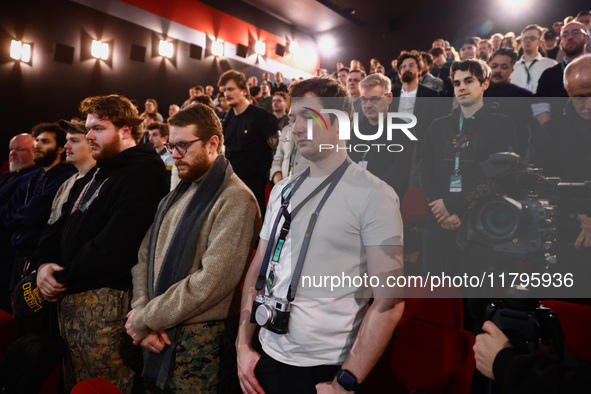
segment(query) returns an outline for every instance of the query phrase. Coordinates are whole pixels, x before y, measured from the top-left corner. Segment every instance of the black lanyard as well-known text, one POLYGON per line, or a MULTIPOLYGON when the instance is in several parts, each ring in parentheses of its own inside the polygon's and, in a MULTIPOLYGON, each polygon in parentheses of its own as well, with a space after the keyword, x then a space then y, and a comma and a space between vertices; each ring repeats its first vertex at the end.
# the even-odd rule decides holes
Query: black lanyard
MULTIPOLYGON (((455 152, 454 171, 454 175, 458 175, 460 171, 460 157, 463 150, 462 145, 465 134, 464 133, 464 116, 460 111, 459 122, 459 131, 458 138, 455 145, 455 152)), ((466 147, 468 146, 468 142, 466 137, 466 147)))
POLYGON ((266 273, 270 262, 278 263, 280 255, 293 219, 305 205, 317 194, 323 189, 328 186, 328 188, 311 217, 294 272, 288 293, 288 300, 293 301, 296 292, 299 279, 313 230, 319 214, 323 206, 352 161, 348 158, 295 208, 290 213, 287 208, 293 195, 309 175, 310 171, 309 168, 299 176, 292 189, 285 198, 282 197, 282 204, 276 217, 257 280, 255 287, 257 291, 262 290, 265 283, 267 284, 270 295, 274 282, 274 268, 267 279, 266 273), (275 245, 275 236, 281 217, 285 219, 277 242, 275 245))
POLYGON ((539 59, 534 59, 528 68, 525 61, 523 63, 527 76, 527 82, 528 86, 531 80, 531 76, 529 71, 537 61, 539 59))

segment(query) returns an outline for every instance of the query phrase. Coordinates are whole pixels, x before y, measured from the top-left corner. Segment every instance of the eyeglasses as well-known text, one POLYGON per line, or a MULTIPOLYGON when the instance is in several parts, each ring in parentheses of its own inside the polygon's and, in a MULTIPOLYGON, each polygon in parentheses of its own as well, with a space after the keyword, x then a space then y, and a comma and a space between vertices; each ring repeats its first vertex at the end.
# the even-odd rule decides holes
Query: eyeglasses
POLYGON ((376 104, 380 102, 384 97, 385 96, 380 96, 382 97, 360 97, 360 98, 362 105, 366 105, 368 101, 375 105, 376 104))
POLYGON ((164 146, 167 150, 168 152, 172 154, 173 153, 175 149, 180 155, 184 155, 186 154, 189 147, 195 142, 203 140, 199 138, 192 141, 183 141, 176 143, 165 143, 164 146))
POLYGON ((566 38, 570 35, 569 34, 576 38, 580 35, 582 34, 587 35, 587 34, 584 30, 580 29, 575 29, 577 30, 569 31, 564 31, 561 35, 562 38, 566 38))
POLYGON ((534 41, 538 39, 538 37, 534 36, 524 36, 522 37, 524 41, 534 41))
POLYGON ((284 101, 281 99, 273 99, 272 102, 274 102, 278 103, 284 101))
POLYGON ((399 67, 402 69, 413 68, 417 67, 417 64, 413 62, 411 62, 403 64, 399 67))

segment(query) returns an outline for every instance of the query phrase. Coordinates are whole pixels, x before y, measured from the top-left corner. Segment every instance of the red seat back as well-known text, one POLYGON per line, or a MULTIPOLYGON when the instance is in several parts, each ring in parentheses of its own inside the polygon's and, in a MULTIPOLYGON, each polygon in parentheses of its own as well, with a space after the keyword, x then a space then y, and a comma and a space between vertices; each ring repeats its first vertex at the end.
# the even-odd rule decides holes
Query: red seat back
POLYGON ((414 188, 408 190, 405 195, 403 201, 401 209, 401 213, 403 222, 406 225, 419 222, 424 222, 426 219, 428 207, 425 202, 420 188, 414 188))
POLYGON ((123 394, 123 391, 116 386, 114 384, 103 378, 96 378, 92 379, 89 379, 78 382, 72 389, 71 394, 123 394))
POLYGON ((13 316, 6 312, 0 309, 0 358, 2 358, 5 354, 8 349, 12 344, 16 338, 16 322, 13 316))

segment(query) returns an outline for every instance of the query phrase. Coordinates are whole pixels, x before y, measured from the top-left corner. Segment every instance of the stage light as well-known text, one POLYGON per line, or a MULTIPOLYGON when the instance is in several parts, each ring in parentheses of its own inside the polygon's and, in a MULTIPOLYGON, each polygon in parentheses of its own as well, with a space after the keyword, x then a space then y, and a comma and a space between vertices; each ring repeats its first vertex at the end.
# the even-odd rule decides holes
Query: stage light
POLYGON ((102 41, 93 40, 92 43, 91 51, 91 55, 96 58, 101 58, 99 59, 107 60, 108 58, 109 50, 109 46, 107 43, 103 43, 102 41))
POLYGON ((212 42, 212 48, 211 50, 214 56, 220 57, 224 56, 224 46, 225 48, 224 42, 222 39, 218 39, 212 42))
POLYGON ((20 41, 11 40, 11 47, 10 54, 11 58, 27 63, 31 61, 31 45, 23 43, 20 41))
POLYGON ((531 6, 530 2, 526 0, 498 0, 498 3, 503 10, 503 12, 507 12, 507 14, 512 16, 516 13, 522 11, 531 6))
POLYGON ((322 56, 331 56, 335 54, 336 52, 336 41, 330 36, 322 36, 318 41, 318 48, 322 56))
POLYGON ((289 51, 290 53, 295 55, 298 53, 299 49, 299 45, 297 42, 293 41, 289 43, 289 51))
POLYGON ((266 50, 266 46, 264 42, 260 41, 256 41, 255 46, 255 52, 256 54, 261 56, 265 56, 266 50))
POLYGON ((173 43, 164 40, 160 40, 159 48, 159 52, 160 56, 166 57, 168 58, 172 58, 173 54, 173 48, 174 50, 173 43))

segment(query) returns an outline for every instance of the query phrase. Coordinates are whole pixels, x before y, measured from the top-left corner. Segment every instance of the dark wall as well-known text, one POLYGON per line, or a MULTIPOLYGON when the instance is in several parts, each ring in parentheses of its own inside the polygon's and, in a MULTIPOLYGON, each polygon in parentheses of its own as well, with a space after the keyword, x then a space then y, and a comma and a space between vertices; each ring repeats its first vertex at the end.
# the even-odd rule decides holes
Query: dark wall
POLYGON ((176 56, 171 60, 152 55, 152 41, 160 39, 158 35, 148 29, 66 0, 38 1, 25 0, 6 6, 4 1, 0 13, 0 120, 0 163, 8 157, 8 140, 15 134, 29 131, 37 123, 78 116, 77 106, 82 99, 91 95, 119 93, 138 100, 141 112, 146 98, 155 98, 158 102, 159 111, 166 119, 169 105, 175 103, 180 105, 188 96, 189 87, 199 84, 216 86, 219 75, 226 70, 232 68, 260 77, 263 71, 249 65, 231 60, 221 60, 204 51, 202 60, 189 58, 190 44, 178 41, 176 56), (31 65, 14 61, 9 56, 10 41, 15 38, 34 43, 31 65), (112 41, 112 59, 107 62, 90 57, 88 47, 92 38, 112 41), (55 61, 56 43, 75 48, 72 64, 55 61), (130 60, 130 51, 132 44, 146 47, 145 62, 130 60))

